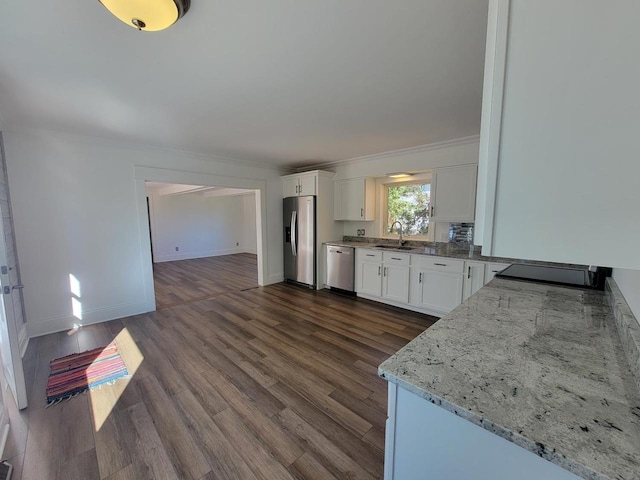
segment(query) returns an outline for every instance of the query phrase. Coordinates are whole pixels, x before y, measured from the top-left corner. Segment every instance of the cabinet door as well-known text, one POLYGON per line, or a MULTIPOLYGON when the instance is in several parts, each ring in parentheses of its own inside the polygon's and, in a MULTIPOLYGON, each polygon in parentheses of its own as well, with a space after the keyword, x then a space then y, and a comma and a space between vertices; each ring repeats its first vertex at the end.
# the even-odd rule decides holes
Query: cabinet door
POLYGON ((363 293, 376 296, 381 296, 382 290, 382 263, 366 262, 362 261, 357 263, 356 293, 363 293))
POLYGON ((424 269, 416 272, 418 284, 415 288, 418 294, 412 298, 412 302, 417 306, 427 308, 445 313, 450 311, 461 303, 463 290, 463 274, 442 272, 424 269))
POLYGON ((477 165, 465 165, 463 166, 434 169, 432 176, 432 205, 431 220, 435 222, 473 222, 475 215, 477 165))
POLYGON ((465 275, 463 285, 463 301, 471 296, 483 286, 485 282, 485 270, 486 264, 483 262, 465 262, 465 275))
POLYGON ((298 177, 285 177, 281 180, 283 180, 283 198, 298 196, 298 177))
POLYGON ((306 175, 299 177, 299 187, 298 189, 299 195, 317 195, 316 183, 317 175, 306 175))
POLYGON ((409 303, 409 267, 396 265, 391 265, 383 264, 383 280, 382 285, 383 289, 382 293, 382 297, 404 303, 409 303))

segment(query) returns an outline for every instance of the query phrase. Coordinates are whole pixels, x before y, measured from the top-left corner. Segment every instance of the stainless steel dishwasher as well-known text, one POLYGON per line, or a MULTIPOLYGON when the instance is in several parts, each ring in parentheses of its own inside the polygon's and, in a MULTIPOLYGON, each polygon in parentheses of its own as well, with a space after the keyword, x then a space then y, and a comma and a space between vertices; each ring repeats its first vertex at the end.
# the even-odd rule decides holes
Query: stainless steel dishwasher
POLYGON ((355 249, 350 247, 327 245, 327 286, 345 291, 354 292, 355 253, 355 249))

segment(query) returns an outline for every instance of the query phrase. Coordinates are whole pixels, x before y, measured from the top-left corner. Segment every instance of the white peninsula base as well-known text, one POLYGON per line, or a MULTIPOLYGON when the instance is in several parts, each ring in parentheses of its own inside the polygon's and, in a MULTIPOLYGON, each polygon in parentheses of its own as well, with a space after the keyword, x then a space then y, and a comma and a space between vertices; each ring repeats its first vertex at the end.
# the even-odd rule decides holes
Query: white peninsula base
POLYGON ((392 382, 389 382, 388 418, 386 428, 385 463, 384 480, 516 480, 575 480, 579 477, 540 457, 414 394, 392 382))

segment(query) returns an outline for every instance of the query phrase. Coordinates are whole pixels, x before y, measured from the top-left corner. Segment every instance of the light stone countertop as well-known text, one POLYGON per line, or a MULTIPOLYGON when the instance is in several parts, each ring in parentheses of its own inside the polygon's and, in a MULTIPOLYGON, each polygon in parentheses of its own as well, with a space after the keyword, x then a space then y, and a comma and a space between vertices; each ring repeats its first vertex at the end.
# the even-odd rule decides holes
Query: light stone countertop
POLYGON ((495 279, 378 367, 380 376, 584 478, 591 479, 640 479, 640 396, 622 346, 605 292, 561 287, 504 279, 495 279))
POLYGON ((554 263, 539 261, 497 257, 482 256, 480 252, 480 247, 476 247, 470 246, 464 247, 454 243, 437 242, 422 242, 408 241, 405 248, 393 248, 391 247, 399 242, 389 239, 366 238, 367 241, 337 241, 325 242, 325 245, 374 249, 412 254, 453 258, 457 259, 510 264, 522 263, 573 267, 585 267, 580 265, 554 263), (381 248, 376 246, 381 244, 389 245, 391 248, 381 248))

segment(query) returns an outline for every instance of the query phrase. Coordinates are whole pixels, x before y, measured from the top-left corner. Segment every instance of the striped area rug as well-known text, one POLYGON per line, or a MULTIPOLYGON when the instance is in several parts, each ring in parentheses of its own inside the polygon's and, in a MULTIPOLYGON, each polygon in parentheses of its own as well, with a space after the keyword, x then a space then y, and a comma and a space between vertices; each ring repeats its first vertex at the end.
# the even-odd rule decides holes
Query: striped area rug
POLYGON ((126 367, 118 351, 116 344, 112 342, 108 345, 84 352, 78 353, 55 359, 50 362, 51 371, 46 388, 47 406, 49 406, 103 384, 112 382, 128 374, 126 367))

